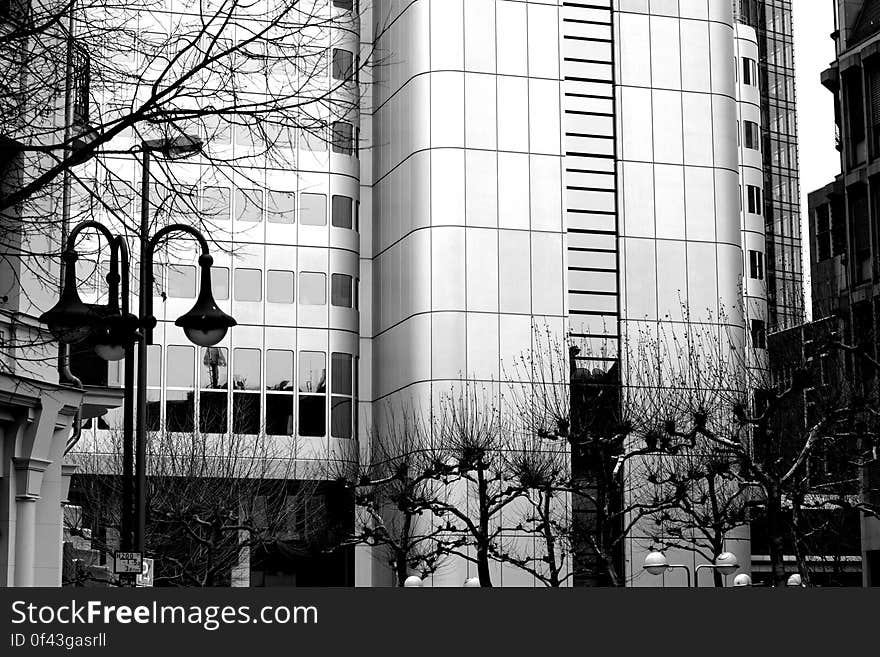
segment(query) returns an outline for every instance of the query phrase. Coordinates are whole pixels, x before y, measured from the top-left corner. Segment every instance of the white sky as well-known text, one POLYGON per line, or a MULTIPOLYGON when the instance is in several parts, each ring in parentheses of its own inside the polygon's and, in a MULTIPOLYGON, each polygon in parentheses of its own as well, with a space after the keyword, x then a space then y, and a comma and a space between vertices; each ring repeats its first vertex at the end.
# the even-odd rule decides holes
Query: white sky
POLYGON ((831 93, 820 84, 820 75, 835 57, 834 43, 830 36, 834 28, 833 0, 792 0, 798 121, 802 220, 804 288, 807 307, 807 319, 811 317, 811 309, 809 287, 809 243, 807 197, 809 193, 828 184, 840 171, 839 153, 835 149, 833 98, 831 93))

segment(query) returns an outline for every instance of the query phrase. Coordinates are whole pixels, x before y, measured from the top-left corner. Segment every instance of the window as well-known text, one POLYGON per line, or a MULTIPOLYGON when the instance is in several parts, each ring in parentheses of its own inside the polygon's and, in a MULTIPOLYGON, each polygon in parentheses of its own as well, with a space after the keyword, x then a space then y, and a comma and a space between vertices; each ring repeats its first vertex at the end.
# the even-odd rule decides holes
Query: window
POLYGON ((757 150, 760 150, 760 132, 757 123, 750 121, 743 121, 744 131, 744 142, 745 148, 757 150))
POLYGON ((751 320, 751 332, 752 346, 756 349, 766 349, 766 331, 765 322, 761 320, 751 320))
POLYGON ((294 352, 285 350, 267 350, 266 369, 266 412, 265 423, 267 435, 294 435, 293 417, 294 397, 294 352))
POLYGON ((324 226, 327 222, 327 198, 325 194, 306 193, 300 194, 300 223, 304 225, 311 225, 324 226))
POLYGON ((307 305, 326 305, 326 274, 314 272, 300 272, 300 292, 299 296, 300 304, 307 305))
POLYGON ((194 347, 188 346, 172 346, 166 348, 166 429, 171 432, 192 432, 194 428, 194 347))
POLYGON ((227 300, 229 297, 229 269, 225 267, 211 267, 211 276, 212 290, 215 300, 227 300))
POLYGON ((314 126, 316 127, 300 128, 297 129, 298 135, 299 149, 317 152, 322 152, 327 150, 327 145, 326 126, 314 126))
POLYGON ((236 189, 236 213, 235 217, 237 221, 256 223, 262 221, 262 191, 257 189, 236 189))
POLYGON ((758 280, 764 280, 764 257, 762 252, 751 250, 749 252, 749 266, 750 278, 758 280))
POLYGON ((95 260, 82 259, 78 259, 75 264, 77 276, 77 286, 79 291, 83 293, 94 293, 99 286, 98 277, 98 264, 95 260))
POLYGON ((207 115, 203 117, 203 122, 206 136, 209 143, 213 143, 226 145, 230 144, 231 136, 230 124, 224 119, 217 115, 207 115))
POLYGON ((341 274, 333 274, 331 278, 331 304, 338 307, 353 308, 352 287, 352 276, 341 274))
POLYGON ((355 145, 354 132, 352 124, 347 122, 334 122, 332 125, 332 148, 333 152, 345 155, 353 155, 355 152, 355 145))
POLYGON ((202 196, 202 211, 206 219, 216 221, 228 221, 230 217, 230 196, 229 189, 224 187, 205 187, 202 196))
POLYGON ((322 352, 315 352, 305 351, 300 353, 299 366, 299 432, 300 436, 321 437, 326 436, 326 354, 322 352))
POLYGON ((257 302, 262 300, 262 274, 261 270, 255 269, 235 269, 234 288, 234 299, 237 301, 246 301, 257 302))
POLYGON ((295 196, 294 192, 270 191, 267 194, 267 222, 274 223, 293 224, 295 221, 295 196))
POLYGON ((228 429, 228 381, 227 348, 209 347, 202 350, 200 378, 199 413, 199 431, 209 433, 226 433, 228 429))
POLYGON ((260 432, 261 413, 260 404, 260 395, 261 353, 259 349, 243 348, 235 348, 233 354, 234 358, 233 363, 233 432, 237 434, 256 434, 260 432))
POLYGON ((752 185, 747 185, 748 206, 748 212, 761 215, 762 214, 762 204, 761 199, 762 193, 759 187, 752 185))
POLYGON ((757 75, 757 64, 753 59, 746 57, 742 57, 742 73, 743 71, 742 79, 744 85, 757 86, 758 82, 757 75))
POLYGON ((353 0, 333 0, 333 7, 348 10, 353 10, 353 0))
POLYGON ((337 80, 347 81, 351 79, 353 75, 353 62, 354 60, 353 53, 347 50, 334 48, 332 54, 332 77, 337 80))
POLYGON ((167 293, 169 297, 176 298, 195 298, 196 294, 196 267, 183 265, 169 265, 167 268, 167 293))
POLYGON ((830 219, 830 206, 823 205, 816 208, 816 251, 818 261, 826 260, 831 258, 832 246, 830 219))
POLYGON ((340 228, 353 229, 353 202, 350 197, 338 195, 332 196, 332 226, 340 228))
POLYGON ((294 299, 294 290, 295 282, 294 273, 290 271, 269 270, 267 273, 267 301, 274 303, 293 303, 294 299))
POLYGON ((146 427, 148 431, 159 431, 161 418, 161 391, 162 369, 162 345, 147 345, 147 386, 146 427))
POLYGON ((353 394, 354 390, 352 356, 344 353, 333 353, 331 358, 332 370, 331 432, 331 436, 338 438, 348 439, 352 438, 353 412, 353 394))

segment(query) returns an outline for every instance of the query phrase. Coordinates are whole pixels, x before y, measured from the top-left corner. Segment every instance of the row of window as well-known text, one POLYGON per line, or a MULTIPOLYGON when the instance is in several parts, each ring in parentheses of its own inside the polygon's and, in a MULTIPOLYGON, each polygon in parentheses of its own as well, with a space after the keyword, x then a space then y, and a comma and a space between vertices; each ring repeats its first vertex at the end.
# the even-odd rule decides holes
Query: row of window
MULTIPOLYGON (((299 276, 299 295, 296 294, 296 273, 290 270, 270 269, 265 272, 265 300, 270 303, 293 304, 297 298, 300 305, 323 306, 327 304, 327 274, 323 272, 300 271, 299 276)), ((153 272, 154 289, 163 291, 166 296, 172 298, 194 299, 197 295, 199 275, 196 265, 156 265, 153 272)), ((233 273, 233 300, 247 302, 259 302, 264 301, 263 270, 250 268, 234 268, 233 273)), ((347 274, 330 274, 330 305, 337 307, 359 309, 359 280, 347 274)), ((103 293, 108 265, 102 262, 100 278, 95 261, 82 260, 77 263, 80 291, 88 293, 98 290, 103 293)), ((212 267, 212 291, 216 300, 221 301, 229 299, 229 269, 224 267, 212 267)))
MULTIPOLYGON (((175 184, 173 196, 170 189, 163 184, 153 183, 150 190, 151 204, 158 206, 168 203, 174 203, 176 212, 184 214, 201 213, 208 221, 227 221, 234 217, 236 221, 258 223, 264 220, 270 223, 295 224, 298 216, 300 225, 326 226, 329 218, 333 227, 358 231, 359 225, 359 202, 346 195, 336 194, 331 196, 328 210, 328 195, 323 193, 282 191, 220 186, 189 187, 175 184)), ((106 202, 114 209, 127 214, 131 213, 135 196, 133 187, 125 181, 116 179, 108 181, 106 202)), ((88 190, 97 190, 97 183, 93 180, 84 182, 88 190)), ((91 201, 91 191, 85 200, 91 201)), ((86 198, 86 192, 82 190, 81 195, 86 198)))
POLYGON ((289 148, 319 152, 326 152, 329 144, 332 152, 343 155, 359 156, 359 129, 348 121, 335 121, 326 126, 322 124, 292 128, 264 121, 258 124, 232 123, 218 116, 211 115, 203 117, 204 129, 209 139, 213 144, 228 145, 232 143, 232 136, 237 145, 250 148, 262 148, 266 146, 289 148))
MULTIPOLYGON (((167 431, 190 432, 196 430, 206 433, 260 434, 283 436, 326 437, 328 433, 328 402, 329 406, 329 436, 350 440, 356 421, 356 361, 351 354, 335 352, 330 354, 329 382, 327 352, 268 349, 264 353, 258 348, 233 348, 212 347, 200 349, 196 363, 196 348, 188 345, 168 345, 165 349, 164 427, 167 431)), ((148 350, 149 366, 147 421, 149 431, 162 429, 162 407, 161 370, 163 363, 161 345, 151 345, 148 350)))

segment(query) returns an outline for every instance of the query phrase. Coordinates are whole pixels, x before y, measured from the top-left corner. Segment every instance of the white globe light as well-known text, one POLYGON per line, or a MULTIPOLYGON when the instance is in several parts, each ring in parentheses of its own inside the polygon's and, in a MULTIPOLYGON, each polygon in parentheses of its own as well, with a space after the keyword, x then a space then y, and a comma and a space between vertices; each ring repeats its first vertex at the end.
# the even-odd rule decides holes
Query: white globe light
POLYGON ((94 350, 98 356, 107 361, 117 361, 122 360, 125 356, 125 346, 120 344, 102 344, 100 343, 95 345, 94 350))
POLYGON ((668 568, 668 562, 664 553, 655 551, 648 554, 645 559, 644 568, 647 572, 653 575, 662 575, 668 568))
POLYGON ((716 558, 715 563, 717 570, 724 575, 730 575, 737 571, 739 568, 738 560, 735 554, 728 552, 723 552, 716 558))
POLYGON ((204 347, 210 347, 214 346, 223 340, 228 330, 226 327, 204 330, 188 327, 183 329, 187 338, 196 345, 204 347))
POLYGON ((410 588, 417 587, 422 587, 423 583, 422 579, 419 577, 414 575, 407 577, 404 583, 404 587, 410 588))
POLYGON ((464 587, 481 587, 479 577, 471 577, 464 582, 464 587))
POLYGON ((803 583, 801 574, 795 573, 790 576, 787 581, 787 586, 798 587, 802 586, 803 583))
POLYGON ((752 580, 750 576, 745 573, 741 573, 734 578, 733 585, 735 587, 746 587, 752 585, 752 580))

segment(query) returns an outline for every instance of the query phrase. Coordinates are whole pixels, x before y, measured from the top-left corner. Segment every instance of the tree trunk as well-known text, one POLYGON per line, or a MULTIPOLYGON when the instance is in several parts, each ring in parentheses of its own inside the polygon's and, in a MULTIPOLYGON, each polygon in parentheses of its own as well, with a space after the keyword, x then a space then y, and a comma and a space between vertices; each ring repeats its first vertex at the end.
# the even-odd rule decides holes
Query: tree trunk
POLYGON ((771 582, 773 586, 784 586, 786 578, 784 563, 784 545, 781 519, 782 515, 782 504, 781 497, 777 489, 771 486, 767 491, 766 509, 767 525, 769 540, 769 553, 771 569, 771 582))
POLYGON ((491 576, 489 565, 489 546, 488 542, 489 532, 489 508, 488 483, 485 478, 485 472, 481 464, 477 467, 478 487, 479 517, 479 525, 480 539, 477 545, 477 569, 481 587, 492 587, 491 576))

